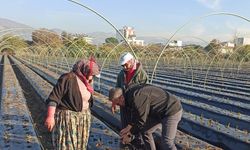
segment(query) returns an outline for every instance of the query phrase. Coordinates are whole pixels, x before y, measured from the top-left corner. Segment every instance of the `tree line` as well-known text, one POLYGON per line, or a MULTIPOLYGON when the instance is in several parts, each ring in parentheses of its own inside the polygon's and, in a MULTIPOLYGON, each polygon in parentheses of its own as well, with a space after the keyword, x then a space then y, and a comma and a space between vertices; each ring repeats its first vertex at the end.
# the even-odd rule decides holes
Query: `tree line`
MULTIPOLYGON (((87 34, 74 34, 68 33, 64 31, 59 34, 53 31, 43 28, 32 31, 31 40, 25 40, 21 36, 8 34, 4 35, 0 38, 0 46, 1 52, 7 52, 11 54, 15 54, 16 52, 21 51, 25 49, 29 49, 29 51, 36 52, 46 51, 48 53, 52 53, 57 50, 60 50, 70 56, 74 57, 75 56, 81 57, 87 55, 93 54, 97 57, 102 57, 115 50, 116 54, 123 51, 130 51, 125 43, 119 43, 117 39, 113 37, 106 38, 104 43, 100 45, 89 44, 86 40, 87 34)), ((234 47, 232 51, 222 55, 220 51, 223 47, 219 41, 214 39, 204 47, 198 45, 192 44, 184 46, 180 49, 176 49, 168 47, 160 43, 156 44, 152 44, 145 46, 139 46, 131 45, 135 53, 141 56, 145 56, 157 57, 162 51, 165 47, 164 55, 165 56, 172 57, 176 57, 181 56, 180 53, 189 57, 197 57, 197 55, 207 57, 207 55, 214 56, 219 56, 218 58, 231 58, 239 60, 250 61, 250 45, 239 47, 234 47)))

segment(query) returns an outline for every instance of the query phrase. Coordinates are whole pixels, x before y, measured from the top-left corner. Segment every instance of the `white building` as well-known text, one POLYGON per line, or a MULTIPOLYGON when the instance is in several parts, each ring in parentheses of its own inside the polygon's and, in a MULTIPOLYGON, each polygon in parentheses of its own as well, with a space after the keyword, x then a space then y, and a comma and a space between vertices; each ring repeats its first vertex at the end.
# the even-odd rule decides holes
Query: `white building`
POLYGON ((225 46, 230 48, 234 48, 235 46, 235 44, 231 42, 226 42, 225 46))
POLYGON ((132 45, 137 45, 144 46, 144 40, 128 40, 128 42, 132 45))
POLYGON ((88 44, 93 44, 93 38, 89 37, 83 37, 88 44))
POLYGON ((236 38, 235 41, 235 45, 238 46, 250 45, 250 38, 240 37, 242 38, 236 38))
POLYGON ((220 53, 225 54, 232 53, 235 46, 235 44, 231 42, 222 42, 221 44, 222 46, 220 50, 219 48, 220 53))
MULTIPOLYGON (((129 43, 129 44, 134 45, 144 46, 144 40, 136 40, 136 37, 134 28, 130 27, 124 26, 122 30, 121 28, 119 31, 129 43)), ((116 35, 117 40, 120 42, 124 41, 124 40, 121 35, 117 32, 116 35)))
POLYGON ((182 47, 182 41, 178 40, 175 40, 169 43, 170 48, 171 47, 182 47))

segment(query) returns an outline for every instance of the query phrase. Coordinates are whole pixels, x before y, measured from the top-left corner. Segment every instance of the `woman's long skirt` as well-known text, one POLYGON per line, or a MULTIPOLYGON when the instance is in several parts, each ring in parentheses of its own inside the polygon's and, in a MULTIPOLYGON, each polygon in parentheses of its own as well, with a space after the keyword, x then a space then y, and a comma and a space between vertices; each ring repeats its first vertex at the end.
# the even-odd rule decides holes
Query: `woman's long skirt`
POLYGON ((81 112, 76 112, 68 110, 65 110, 57 111, 55 117, 55 126, 53 130, 52 135, 53 146, 55 150, 86 150, 87 148, 88 141, 91 122, 91 114, 89 109, 81 112))

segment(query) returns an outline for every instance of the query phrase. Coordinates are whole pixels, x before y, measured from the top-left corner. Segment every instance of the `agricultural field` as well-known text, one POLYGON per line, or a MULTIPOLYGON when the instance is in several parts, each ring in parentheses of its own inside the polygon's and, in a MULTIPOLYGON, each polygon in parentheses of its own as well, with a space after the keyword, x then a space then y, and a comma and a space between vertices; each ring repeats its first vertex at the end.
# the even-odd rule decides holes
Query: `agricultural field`
MULTIPOLYGON (((184 109, 184 113, 181 121, 178 127, 178 131, 176 139, 176 143, 179 149, 238 149, 247 150, 250 146, 250 98, 250 79, 249 75, 248 64, 242 64, 241 69, 233 62, 221 65, 219 62, 199 64, 197 63, 181 65, 175 62, 160 59, 156 69, 154 65, 156 61, 151 59, 142 59, 141 61, 151 80, 151 84, 158 86, 172 93, 180 99, 184 109)), ((59 76, 64 73, 70 71, 72 66, 77 59, 68 57, 58 57, 38 56, 37 54, 27 55, 23 54, 12 56, 2 55, 2 64, 12 64, 14 71, 20 79, 21 73, 23 77, 19 80, 27 80, 25 85, 31 87, 38 98, 40 105, 44 108, 39 112, 34 112, 33 117, 31 111, 31 117, 33 119, 33 129, 37 136, 38 145, 48 149, 51 147, 51 143, 45 140, 49 138, 49 133, 36 128, 41 126, 42 122, 36 121, 34 114, 43 113, 40 117, 44 117, 45 110, 43 102, 45 100, 59 76)), ((118 57, 113 57, 112 59, 104 58, 97 59, 101 67, 101 78, 96 78, 94 83, 95 93, 95 101, 92 110, 93 117, 91 133, 89 145, 89 149, 121 149, 118 135, 120 127, 119 109, 115 115, 110 112, 111 103, 107 100, 108 90, 115 86, 116 76, 121 68, 117 64, 118 57)), ((156 140, 160 137, 160 130, 154 134, 156 140)), ((33 106, 36 103, 31 104, 27 98, 27 105, 33 106)), ((3 74, 2 84, 7 76, 3 74)), ((2 98, 6 95, 3 87, 2 98)), ((2 65, 2 69, 10 65, 2 65)), ((7 77, 13 77, 8 74, 7 77)))

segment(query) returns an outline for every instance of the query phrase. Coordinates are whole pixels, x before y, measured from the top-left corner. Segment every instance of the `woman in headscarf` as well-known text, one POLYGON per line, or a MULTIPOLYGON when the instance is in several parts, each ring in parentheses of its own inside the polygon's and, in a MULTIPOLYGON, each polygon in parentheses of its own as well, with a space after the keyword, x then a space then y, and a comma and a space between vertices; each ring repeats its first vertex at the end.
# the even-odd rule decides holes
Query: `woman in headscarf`
POLYGON ((93 76, 98 76, 100 72, 97 64, 92 57, 90 60, 81 60, 74 64, 71 72, 61 75, 49 96, 46 102, 48 106, 47 115, 45 122, 45 125, 50 132, 52 131, 52 137, 53 145, 54 149, 59 150, 73 149, 78 150, 80 149, 83 150, 87 149, 91 119, 91 115, 89 107, 91 107, 93 103, 92 93, 94 92, 93 88, 91 85, 93 80, 93 76))

